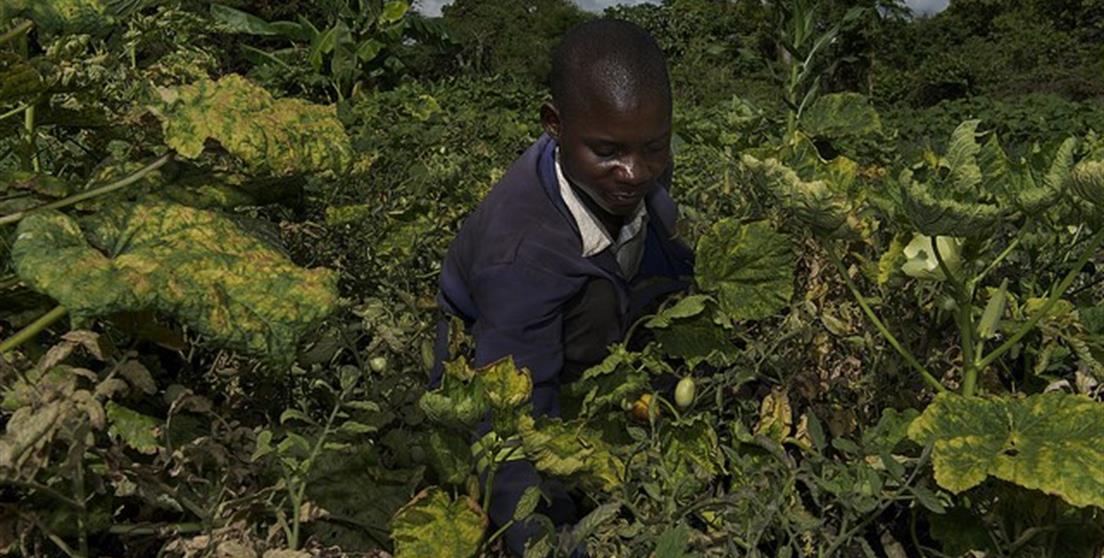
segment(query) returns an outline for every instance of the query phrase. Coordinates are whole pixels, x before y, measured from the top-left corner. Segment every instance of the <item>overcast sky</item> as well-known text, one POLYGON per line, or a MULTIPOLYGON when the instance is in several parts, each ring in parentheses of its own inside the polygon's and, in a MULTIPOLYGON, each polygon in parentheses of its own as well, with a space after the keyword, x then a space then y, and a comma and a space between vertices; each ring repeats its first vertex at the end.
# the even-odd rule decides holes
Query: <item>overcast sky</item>
MULTIPOLYGON (((572 0, 586 10, 598 12, 613 4, 623 4, 632 5, 649 2, 658 3, 658 1, 648 0, 572 0)), ((930 14, 940 11, 948 5, 949 0, 904 0, 915 12, 930 14)), ((441 6, 449 4, 452 0, 415 0, 422 12, 433 16, 440 15, 441 6)))

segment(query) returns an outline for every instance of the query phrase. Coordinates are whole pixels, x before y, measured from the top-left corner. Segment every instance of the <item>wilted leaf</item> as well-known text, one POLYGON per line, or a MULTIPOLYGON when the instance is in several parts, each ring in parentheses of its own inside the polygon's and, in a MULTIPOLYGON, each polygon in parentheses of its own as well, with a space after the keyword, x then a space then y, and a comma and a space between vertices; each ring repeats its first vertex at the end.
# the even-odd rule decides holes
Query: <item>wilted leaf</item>
POLYGON ((853 181, 857 167, 854 162, 841 157, 826 165, 818 161, 813 166, 822 167, 816 178, 804 179, 794 170, 775 158, 759 159, 750 154, 744 154, 741 159, 756 184, 773 198, 777 205, 791 214, 818 234, 829 236, 838 233, 847 223, 848 215, 853 209, 847 190, 848 185, 853 181))
POLYGON ((489 522, 487 516, 469 496, 461 496, 452 502, 448 495, 439 488, 431 487, 422 491, 409 503, 397 512, 392 522, 391 536, 395 544, 395 558, 470 558, 475 555, 489 522))
POLYGON ((784 235, 774 232, 766 222, 758 222, 742 225, 732 218, 715 223, 699 241, 696 253, 698 283, 703 290, 713 293, 723 311, 735 320, 765 319, 787 307, 793 292, 793 262, 789 238, 784 235))
POLYGON ((1056 392, 1050 392, 1019 399, 1008 397, 965 397, 947 393, 939 394, 933 402, 909 427, 908 436, 919 444, 935 443, 932 458, 937 482, 945 489, 958 493, 978 485, 991 475, 1024 487, 1056 495, 1076 506, 1104 506, 1104 470, 1098 465, 1104 461, 1104 405, 1083 396, 1056 392))
POLYGON ((11 253, 17 273, 27 284, 57 300, 79 320, 129 310, 153 309, 171 315, 225 346, 278 361, 289 361, 300 336, 337 307, 336 274, 326 269, 308 270, 299 268, 265 242, 248 236, 233 221, 212 212, 163 203, 145 203, 109 209, 85 221, 82 228, 74 219, 55 211, 39 211, 21 221, 11 253))
POLYGON ((155 454, 159 446, 160 426, 161 422, 155 418, 144 415, 109 400, 106 406, 106 413, 109 424, 109 434, 119 438, 128 446, 142 453, 149 454, 155 454))
POLYGON ((159 90, 161 102, 150 107, 161 119, 166 143, 184 157, 195 158, 201 154, 208 139, 216 140, 229 152, 241 158, 251 169, 277 175, 286 175, 330 170, 341 173, 353 162, 353 152, 348 135, 337 117, 335 107, 316 105, 297 99, 275 99, 264 89, 235 74, 230 74, 217 81, 207 80, 185 86, 159 90))
POLYGON ((467 433, 434 430, 429 433, 429 459, 442 483, 459 486, 466 481, 471 470, 472 456, 467 433))
POLYGON ((609 446, 599 437, 598 433, 588 429, 582 421, 565 422, 558 418, 535 421, 529 414, 518 419, 518 428, 525 454, 538 470, 555 476, 575 478, 584 484, 608 490, 620 485, 624 472, 624 466, 620 459, 613 455, 609 446))
POLYGON ((709 479, 721 472, 723 460, 716 433, 713 428, 703 416, 699 416, 689 422, 671 427, 664 436, 664 457, 670 471, 687 475, 695 473, 695 467, 709 479))
POLYGON ((531 378, 526 369, 518 370, 511 357, 506 357, 477 370, 476 372, 484 387, 487 399, 491 406, 501 410, 508 410, 516 408, 528 400, 531 394, 533 386, 531 378))
POLYGON ((760 405, 759 420, 753 432, 757 435, 762 435, 780 443, 791 434, 793 423, 793 413, 786 391, 779 389, 775 389, 762 400, 760 405))

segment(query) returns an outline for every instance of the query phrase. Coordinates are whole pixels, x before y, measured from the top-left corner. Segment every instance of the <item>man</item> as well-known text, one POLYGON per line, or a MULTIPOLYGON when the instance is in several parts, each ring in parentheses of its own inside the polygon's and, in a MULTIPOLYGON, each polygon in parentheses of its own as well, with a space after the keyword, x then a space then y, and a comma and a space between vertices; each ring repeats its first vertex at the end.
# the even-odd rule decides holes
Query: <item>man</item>
MULTIPOLYGON (((636 316, 660 297, 685 287, 692 270, 692 253, 675 235, 676 207, 666 191, 671 175, 671 92, 665 60, 653 38, 632 23, 601 18, 575 27, 567 33, 554 53, 550 80, 552 100, 540 109, 545 134, 518 159, 467 220, 451 246, 441 272, 439 301, 447 313, 462 318, 474 338, 474 365, 483 366, 508 355, 533 375, 533 415, 559 416, 559 388, 605 357, 609 345, 620 340, 636 316)), ((497 526, 508 522, 524 489, 543 482, 533 465, 524 461, 512 461, 499 468, 494 479, 490 517, 497 526)), ((539 510, 560 524, 575 520, 574 504, 564 491, 544 486, 553 503, 539 510)), ((519 556, 534 527, 518 524, 506 532, 506 545, 519 556)), ((437 359, 433 385, 440 381, 440 362, 447 358, 447 321, 438 330, 437 359)))

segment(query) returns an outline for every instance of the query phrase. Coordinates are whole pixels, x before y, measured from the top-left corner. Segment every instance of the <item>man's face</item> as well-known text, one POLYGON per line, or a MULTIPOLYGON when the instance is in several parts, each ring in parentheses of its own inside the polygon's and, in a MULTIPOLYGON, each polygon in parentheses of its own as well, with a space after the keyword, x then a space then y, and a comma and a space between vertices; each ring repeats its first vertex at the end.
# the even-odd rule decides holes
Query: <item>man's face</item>
POLYGON ((670 164, 671 112, 670 102, 659 94, 632 104, 597 101, 578 103, 565 113, 550 105, 541 110, 546 131, 559 142, 562 171, 571 183, 585 192, 598 207, 615 216, 629 216, 655 186, 670 164))

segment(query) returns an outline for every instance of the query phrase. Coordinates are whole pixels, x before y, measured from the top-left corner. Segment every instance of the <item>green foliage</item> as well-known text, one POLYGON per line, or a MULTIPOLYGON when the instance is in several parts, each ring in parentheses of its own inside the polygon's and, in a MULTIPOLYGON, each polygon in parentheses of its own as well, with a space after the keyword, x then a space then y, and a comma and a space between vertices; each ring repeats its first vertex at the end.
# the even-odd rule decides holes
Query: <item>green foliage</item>
POLYGON ((909 437, 920 444, 934 443, 933 461, 936 479, 941 486, 956 493, 975 487, 991 476, 1059 496, 1075 506, 1101 506, 1104 500, 1098 468, 1092 465, 1102 459, 1099 441, 1104 431, 1104 412, 1099 403, 1082 396, 1051 392, 1020 399, 966 397, 942 393, 909 428, 909 437))
POLYGON ((208 139, 215 140, 225 149, 243 161, 251 171, 279 175, 329 171, 339 173, 348 169, 353 159, 352 150, 343 126, 337 119, 335 109, 316 105, 297 99, 274 99, 268 92, 239 76, 232 74, 215 81, 205 81, 181 87, 158 89, 160 100, 151 107, 161 119, 166 143, 184 157, 195 158, 200 156, 208 139))
POLYGON ((114 5, 123 4, 122 0, 109 1, 93 0, 8 0, 0 8, 0 21, 7 21, 17 17, 25 17, 33 21, 47 33, 55 35, 65 33, 92 33, 101 32, 115 23, 112 13, 114 5))
POLYGON ((11 254, 20 277, 33 287, 57 300, 80 320, 119 312, 152 309, 175 317, 222 345, 285 362, 293 358, 297 339, 336 308, 335 276, 329 270, 305 270, 294 265, 277 249, 244 233, 232 220, 207 211, 154 202, 108 210, 81 223, 56 211, 35 213, 21 222, 11 254))
POLYGON ((397 512, 392 522, 392 537, 395 542, 396 558, 434 556, 460 558, 468 558, 475 555, 488 525, 488 517, 470 497, 462 496, 453 501, 442 489, 428 488, 397 512))
POLYGON ((774 314, 788 305, 793 292, 793 274, 792 251, 789 238, 773 231, 767 222, 759 222, 742 225, 731 218, 716 223, 699 241, 696 254, 698 264, 697 279, 702 289, 713 294, 725 315, 732 320, 747 320, 762 319, 774 314))
POLYGON ((933 156, 928 164, 914 173, 910 168, 902 171, 897 181, 900 194, 898 209, 900 216, 921 233, 932 236, 978 237, 991 232, 994 228, 1017 214, 1030 216, 1051 208, 1064 191, 1076 143, 1070 138, 1059 146, 1053 159, 1043 165, 1034 166, 1029 160, 1017 165, 1011 162, 995 137, 990 137, 983 145, 977 142, 978 119, 962 122, 953 132, 946 154, 941 157, 933 156))

